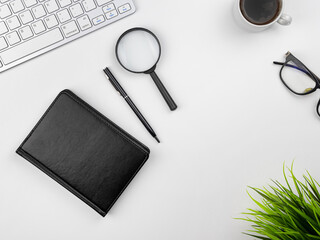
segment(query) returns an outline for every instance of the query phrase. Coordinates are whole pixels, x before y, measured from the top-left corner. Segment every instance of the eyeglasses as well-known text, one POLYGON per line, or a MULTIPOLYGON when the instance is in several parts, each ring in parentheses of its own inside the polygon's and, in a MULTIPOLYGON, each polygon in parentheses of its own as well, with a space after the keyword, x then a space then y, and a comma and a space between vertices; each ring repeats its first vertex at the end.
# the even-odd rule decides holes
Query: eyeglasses
MULTIPOLYGON (((297 95, 306 95, 310 94, 314 92, 320 88, 320 79, 311 71, 299 60, 295 57, 289 52, 286 55, 286 62, 272 62, 277 65, 282 65, 280 72, 280 78, 284 85, 292 92, 297 95)), ((319 118, 320 116, 320 99, 316 108, 319 118)))

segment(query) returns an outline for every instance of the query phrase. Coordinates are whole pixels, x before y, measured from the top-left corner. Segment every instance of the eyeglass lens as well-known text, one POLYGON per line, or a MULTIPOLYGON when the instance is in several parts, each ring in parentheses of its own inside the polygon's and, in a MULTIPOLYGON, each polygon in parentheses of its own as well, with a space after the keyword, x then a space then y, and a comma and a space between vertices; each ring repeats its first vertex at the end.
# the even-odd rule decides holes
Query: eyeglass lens
POLYGON ((301 64, 297 61, 291 60, 285 64, 281 72, 281 75, 282 79, 287 86, 289 88, 294 92, 300 94, 306 94, 311 91, 316 87, 316 83, 307 69, 301 64))

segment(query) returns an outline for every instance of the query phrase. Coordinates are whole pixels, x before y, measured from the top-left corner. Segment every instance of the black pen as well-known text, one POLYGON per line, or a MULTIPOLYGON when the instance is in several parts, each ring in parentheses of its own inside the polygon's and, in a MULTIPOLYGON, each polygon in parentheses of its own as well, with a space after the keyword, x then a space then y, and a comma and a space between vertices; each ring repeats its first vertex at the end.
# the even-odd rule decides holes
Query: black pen
POLYGON ((158 138, 157 138, 156 134, 152 128, 144 117, 135 105, 131 99, 124 90, 111 72, 107 67, 106 69, 105 67, 104 72, 107 76, 109 80, 114 87, 126 101, 131 108, 151 135, 156 139, 159 144, 160 142, 158 138))

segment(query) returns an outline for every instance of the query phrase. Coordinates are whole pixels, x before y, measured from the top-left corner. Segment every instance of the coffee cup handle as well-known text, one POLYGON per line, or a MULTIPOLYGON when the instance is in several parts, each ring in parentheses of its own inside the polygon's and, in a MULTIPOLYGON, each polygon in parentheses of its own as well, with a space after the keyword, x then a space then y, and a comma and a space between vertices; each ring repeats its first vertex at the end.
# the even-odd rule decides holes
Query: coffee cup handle
POLYGON ((279 18, 277 22, 281 25, 286 26, 290 25, 292 21, 292 17, 290 15, 286 14, 282 14, 280 18, 279 18))

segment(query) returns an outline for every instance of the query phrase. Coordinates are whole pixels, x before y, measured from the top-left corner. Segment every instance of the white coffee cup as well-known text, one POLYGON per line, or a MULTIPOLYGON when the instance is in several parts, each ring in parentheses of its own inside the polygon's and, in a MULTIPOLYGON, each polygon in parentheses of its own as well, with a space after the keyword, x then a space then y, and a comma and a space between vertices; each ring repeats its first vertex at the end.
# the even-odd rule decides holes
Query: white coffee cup
POLYGON ((280 2, 280 8, 277 14, 277 16, 273 21, 266 24, 260 25, 249 22, 244 16, 241 10, 241 5, 240 7, 241 0, 236 0, 236 2, 234 6, 233 12, 236 23, 241 27, 247 30, 257 32, 262 31, 270 27, 276 23, 278 23, 281 25, 285 26, 290 25, 292 21, 292 17, 288 15, 283 13, 285 4, 285 0, 279 0, 280 2))

